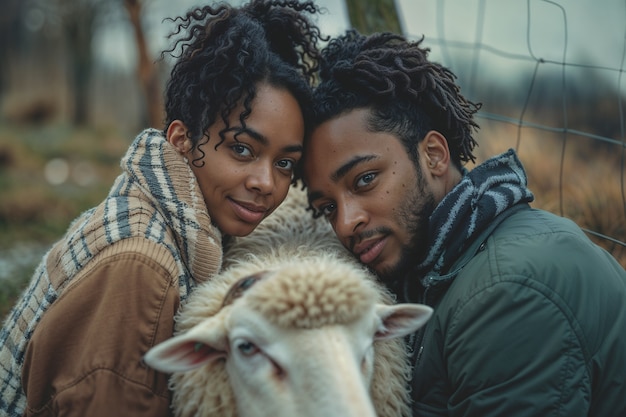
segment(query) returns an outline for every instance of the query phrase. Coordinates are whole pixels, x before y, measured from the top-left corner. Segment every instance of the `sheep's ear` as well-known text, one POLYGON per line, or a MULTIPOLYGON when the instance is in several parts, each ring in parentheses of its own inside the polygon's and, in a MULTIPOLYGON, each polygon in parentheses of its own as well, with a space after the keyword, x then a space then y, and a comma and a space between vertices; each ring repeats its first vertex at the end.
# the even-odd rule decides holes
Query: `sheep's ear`
POLYGON ((378 305, 376 310, 377 314, 381 320, 381 324, 374 337, 375 340, 381 340, 401 337, 414 332, 424 325, 432 315, 433 311, 430 307, 420 304, 410 304, 385 305, 378 305))
POLYGON ((167 340, 151 348, 144 357, 145 363, 157 370, 167 373, 188 371, 196 368, 210 361, 226 356, 227 332, 220 317, 213 317, 195 326, 187 332, 167 340))

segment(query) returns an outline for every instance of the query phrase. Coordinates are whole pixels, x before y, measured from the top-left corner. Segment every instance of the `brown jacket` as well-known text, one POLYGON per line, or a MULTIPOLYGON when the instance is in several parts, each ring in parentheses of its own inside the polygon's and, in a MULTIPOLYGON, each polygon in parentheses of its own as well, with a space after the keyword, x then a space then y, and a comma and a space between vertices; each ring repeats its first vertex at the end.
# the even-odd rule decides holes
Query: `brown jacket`
POLYGON ((133 238, 117 242, 103 251, 85 268, 48 310, 37 327, 28 346, 21 379, 27 396, 26 416, 74 416, 78 417, 143 416, 168 416, 170 399, 167 387, 167 375, 151 370, 142 361, 143 355, 154 345, 172 336, 173 330, 173 317, 179 306, 179 295, 176 264, 171 254, 162 246, 142 238, 133 238))
POLYGON ((196 285, 211 278, 221 268, 222 250, 222 235, 212 223, 194 174, 184 158, 166 140, 161 131, 148 128, 136 138, 121 163, 123 173, 118 177, 106 199, 98 206, 85 212, 74 221, 63 238, 44 256, 31 281, 0 330, 0 415, 75 416, 159 416, 168 414, 167 377, 147 368, 141 361, 148 349, 172 335, 174 314, 196 285))

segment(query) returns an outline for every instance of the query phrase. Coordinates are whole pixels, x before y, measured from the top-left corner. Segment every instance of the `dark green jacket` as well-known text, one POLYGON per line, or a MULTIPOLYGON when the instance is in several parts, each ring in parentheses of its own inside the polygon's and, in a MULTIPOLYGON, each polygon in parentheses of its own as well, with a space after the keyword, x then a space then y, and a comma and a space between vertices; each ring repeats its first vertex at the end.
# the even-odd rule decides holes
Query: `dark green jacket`
POLYGON ((421 417, 439 416, 514 417, 582 416, 609 417, 626 416, 626 272, 607 252, 592 243, 578 227, 569 220, 520 204, 503 213, 460 257, 445 276, 427 276, 422 283, 427 287, 418 300, 433 306, 435 311, 427 326, 415 340, 413 387, 414 415, 421 417))

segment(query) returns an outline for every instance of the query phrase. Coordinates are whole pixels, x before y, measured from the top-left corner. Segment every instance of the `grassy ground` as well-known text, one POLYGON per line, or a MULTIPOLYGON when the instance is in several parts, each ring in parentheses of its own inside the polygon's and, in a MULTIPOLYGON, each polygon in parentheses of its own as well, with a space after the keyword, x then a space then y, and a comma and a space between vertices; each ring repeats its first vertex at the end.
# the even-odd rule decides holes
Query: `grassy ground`
POLYGON ((71 221, 83 211, 99 203, 107 193, 114 179, 120 172, 119 161, 132 138, 123 138, 111 132, 61 127, 38 127, 0 126, 0 318, 5 316, 32 274, 41 257, 53 242, 63 234, 71 221))
MULTIPOLYGON (((132 139, 112 132, 62 127, 30 128, 0 125, 0 320, 5 316, 27 283, 41 257, 53 242, 63 234, 71 221, 83 211, 99 203, 107 193, 114 179, 119 173, 119 161, 132 139), (59 166, 68 168, 67 179, 55 185, 46 178, 46 166, 51 160, 66 161, 59 166)), ((533 136, 532 132, 524 132, 518 152, 529 174, 529 184, 536 197, 533 206, 546 209, 571 218, 583 227, 622 240, 626 240, 626 223, 619 176, 622 171, 618 154, 589 145, 579 143, 565 148, 565 164, 561 164, 562 143, 559 138, 549 138, 545 133, 533 136)), ((501 125, 483 127, 482 132, 490 132, 490 137, 478 138, 481 145, 478 149, 479 162, 491 155, 516 146, 516 127, 501 125)), ((593 240, 606 248, 626 267, 626 250, 623 246, 591 236, 593 240)))

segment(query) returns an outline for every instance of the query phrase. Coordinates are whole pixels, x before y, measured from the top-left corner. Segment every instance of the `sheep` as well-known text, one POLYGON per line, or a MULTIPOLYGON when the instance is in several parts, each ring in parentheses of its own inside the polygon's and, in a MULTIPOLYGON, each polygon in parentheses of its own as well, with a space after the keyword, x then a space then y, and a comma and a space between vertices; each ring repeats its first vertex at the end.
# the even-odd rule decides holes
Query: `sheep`
POLYGON ((401 337, 416 330, 426 322, 432 313, 430 307, 414 304, 393 304, 393 298, 365 267, 359 264, 340 244, 326 221, 313 219, 306 209, 306 194, 299 188, 292 188, 285 202, 248 237, 233 238, 226 244, 223 270, 208 282, 196 288, 176 318, 176 336, 152 348, 145 356, 144 361, 155 369, 172 374, 170 386, 173 392, 172 406, 177 417, 197 416, 324 416, 395 417, 411 415, 407 383, 410 372, 404 344, 401 337))

